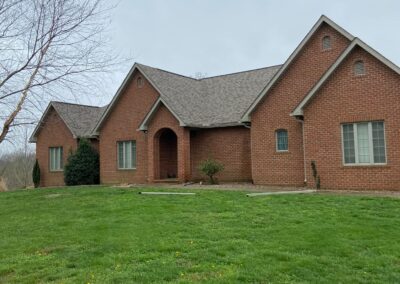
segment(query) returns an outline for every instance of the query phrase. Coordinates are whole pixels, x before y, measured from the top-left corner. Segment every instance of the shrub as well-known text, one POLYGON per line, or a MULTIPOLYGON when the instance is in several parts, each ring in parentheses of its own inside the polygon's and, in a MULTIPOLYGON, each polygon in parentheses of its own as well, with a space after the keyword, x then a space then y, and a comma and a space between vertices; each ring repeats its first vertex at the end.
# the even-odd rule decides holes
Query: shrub
POLYGON ((32 172, 32 178, 34 185, 35 189, 36 188, 40 186, 40 181, 41 177, 39 176, 41 175, 40 170, 39 164, 37 158, 32 172))
POLYGON ((209 177, 210 181, 211 184, 215 184, 215 180, 214 177, 217 173, 221 172, 224 168, 224 165, 221 163, 215 160, 211 159, 207 159, 200 164, 199 169, 199 170, 207 176, 209 177))
POLYGON ((64 180, 66 185, 80 185, 99 184, 99 155, 95 149, 93 149, 89 142, 85 139, 81 139, 79 143, 77 151, 75 153, 71 153, 69 157, 68 156, 68 161, 64 168, 64 180))

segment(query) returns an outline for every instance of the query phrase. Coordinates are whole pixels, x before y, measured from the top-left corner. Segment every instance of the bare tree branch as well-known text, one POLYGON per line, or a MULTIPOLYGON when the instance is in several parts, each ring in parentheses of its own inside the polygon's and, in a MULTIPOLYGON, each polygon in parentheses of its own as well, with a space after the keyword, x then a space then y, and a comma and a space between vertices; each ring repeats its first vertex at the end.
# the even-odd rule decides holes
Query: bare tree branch
POLYGON ((0 0, 0 106, 2 110, 0 114, 0 144, 5 141, 12 128, 31 123, 25 117, 31 117, 31 121, 37 120, 34 116, 39 110, 43 110, 44 105, 49 99, 58 98, 65 99, 68 94, 73 97, 90 92, 91 88, 97 84, 96 80, 102 80, 101 75, 105 74, 120 63, 117 56, 113 55, 107 47, 107 40, 103 37, 110 11, 114 6, 106 6, 106 0, 0 0))

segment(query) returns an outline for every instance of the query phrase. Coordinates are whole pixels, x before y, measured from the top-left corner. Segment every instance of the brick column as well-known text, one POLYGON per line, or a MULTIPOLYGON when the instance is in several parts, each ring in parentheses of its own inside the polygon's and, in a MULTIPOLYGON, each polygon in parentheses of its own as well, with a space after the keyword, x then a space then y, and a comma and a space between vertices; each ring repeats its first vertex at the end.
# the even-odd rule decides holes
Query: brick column
POLYGON ((178 178, 181 182, 185 182, 189 180, 190 180, 191 174, 190 151, 190 130, 189 130, 185 128, 181 128, 178 135, 178 178))
POLYGON ((148 174, 147 181, 150 183, 154 182, 156 174, 155 169, 159 166, 154 164, 158 161, 156 161, 156 157, 158 157, 158 150, 159 148, 157 143, 159 142, 158 140, 154 138, 154 133, 150 132, 148 133, 147 134, 147 140, 148 164, 147 171, 148 169, 148 174), (154 144, 156 143, 157 145, 154 144))

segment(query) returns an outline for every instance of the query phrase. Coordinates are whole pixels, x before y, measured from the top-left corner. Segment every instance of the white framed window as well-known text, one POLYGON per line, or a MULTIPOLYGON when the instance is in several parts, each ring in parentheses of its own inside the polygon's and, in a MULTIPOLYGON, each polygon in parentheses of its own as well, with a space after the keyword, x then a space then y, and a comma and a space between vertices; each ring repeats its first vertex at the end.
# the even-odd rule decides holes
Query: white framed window
POLYGON ((364 122, 348 124, 342 124, 342 136, 343 160, 345 165, 361 165, 382 164, 386 164, 386 153, 385 136, 384 121, 375 121, 373 122, 364 122))
POLYGON ((62 171, 63 169, 63 148, 61 147, 50 147, 49 150, 49 167, 50 171, 62 171))
POLYGON ((119 141, 121 142, 117 142, 118 162, 118 169, 136 169, 136 141, 119 141))
POLYGON ((288 134, 287 130, 283 129, 278 129, 280 130, 276 130, 276 151, 281 152, 288 151, 288 134))
POLYGON ((329 36, 324 36, 322 40, 322 48, 323 50, 327 50, 331 49, 331 37, 329 36))
POLYGON ((354 63, 354 73, 356 76, 365 75, 365 66, 363 61, 361 60, 359 60, 354 63))

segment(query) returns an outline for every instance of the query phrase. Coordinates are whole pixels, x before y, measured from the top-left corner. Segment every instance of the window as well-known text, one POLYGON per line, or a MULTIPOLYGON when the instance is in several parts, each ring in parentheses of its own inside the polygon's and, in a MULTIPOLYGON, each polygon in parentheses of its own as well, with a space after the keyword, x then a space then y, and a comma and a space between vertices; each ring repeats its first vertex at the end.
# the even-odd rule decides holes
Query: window
POLYGON ((49 150, 49 159, 50 171, 62 171, 63 169, 63 148, 61 147, 50 147, 49 150))
POLYGON ((276 150, 279 151, 288 151, 288 134, 287 130, 285 130, 281 129, 276 131, 276 150))
POLYGON ((350 124, 342 124, 342 134, 343 150, 344 164, 386 164, 386 158, 385 139, 384 130, 384 122, 380 121, 376 122, 366 122, 350 124))
POLYGON ((323 50, 327 50, 331 49, 331 37, 329 36, 324 36, 322 40, 322 46, 323 50))
POLYGON ((138 77, 137 80, 137 84, 138 88, 142 88, 144 84, 144 82, 142 78, 143 77, 138 77))
POLYGON ((364 75, 365 73, 365 69, 364 62, 361 60, 359 60, 354 63, 354 74, 357 75, 364 75))
POLYGON ((122 141, 117 143, 118 153, 118 168, 121 169, 135 169, 136 167, 136 141, 122 141))

